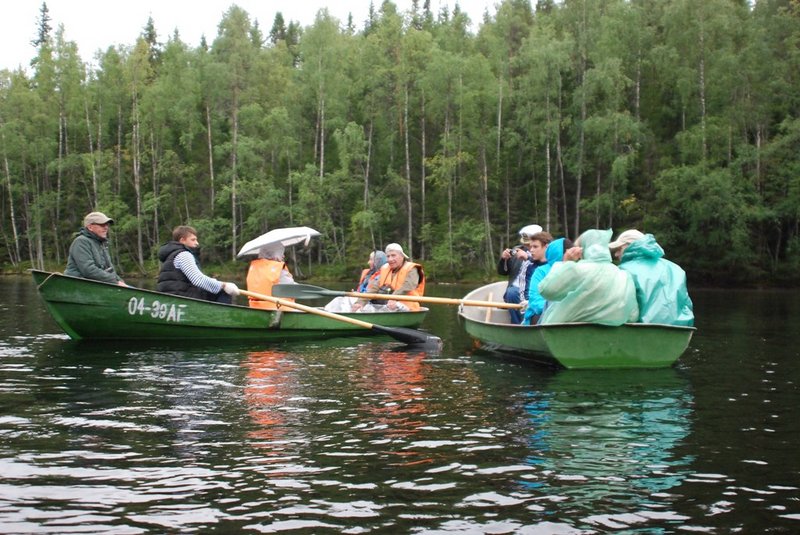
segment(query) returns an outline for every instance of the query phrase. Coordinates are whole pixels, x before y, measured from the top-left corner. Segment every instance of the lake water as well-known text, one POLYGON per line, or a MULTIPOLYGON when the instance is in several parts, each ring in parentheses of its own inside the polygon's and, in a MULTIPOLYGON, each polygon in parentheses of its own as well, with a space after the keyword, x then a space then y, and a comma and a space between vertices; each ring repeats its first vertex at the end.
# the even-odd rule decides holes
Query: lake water
MULTIPOLYGON (((574 534, 611 533, 800 533, 800 331, 800 293, 793 291, 693 291, 698 330, 689 349, 673 369, 638 371, 569 371, 552 369, 477 349, 457 322, 455 307, 435 305, 423 327, 445 339, 439 354, 407 352, 396 341, 381 337, 280 345, 164 347, 125 343, 86 344, 69 341, 51 320, 28 277, 4 277, 0 285, 0 533, 411 533, 574 534)), ((466 287, 432 286, 428 294, 460 298, 466 287)))

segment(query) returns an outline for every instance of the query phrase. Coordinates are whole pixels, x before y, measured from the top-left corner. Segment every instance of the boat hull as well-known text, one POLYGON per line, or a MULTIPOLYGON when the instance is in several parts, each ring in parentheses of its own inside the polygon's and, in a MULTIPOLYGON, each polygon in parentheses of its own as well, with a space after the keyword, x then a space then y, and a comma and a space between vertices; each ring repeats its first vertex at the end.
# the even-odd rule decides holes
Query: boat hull
MULTIPOLYGON (((529 326, 514 325, 509 322, 506 310, 471 307, 459 307, 459 317, 466 331, 490 350, 509 352, 536 360, 541 360, 572 369, 623 368, 660 368, 672 366, 687 348, 695 329, 690 327, 650 324, 627 324, 619 326, 609 326, 587 323, 558 324, 529 326)), ((467 295, 465 299, 496 301, 501 300, 506 286, 504 281, 479 288, 467 295)))
MULTIPOLYGON (((140 289, 34 270, 32 274, 40 295, 53 318, 69 337, 76 340, 227 340, 244 341, 251 340, 280 341, 327 338, 331 337, 373 334, 372 330, 341 321, 308 313, 284 309, 276 311, 216 303, 140 289)), ((369 323, 389 327, 418 328, 427 313, 427 308, 419 312, 379 313, 363 313, 347 315, 369 323)))

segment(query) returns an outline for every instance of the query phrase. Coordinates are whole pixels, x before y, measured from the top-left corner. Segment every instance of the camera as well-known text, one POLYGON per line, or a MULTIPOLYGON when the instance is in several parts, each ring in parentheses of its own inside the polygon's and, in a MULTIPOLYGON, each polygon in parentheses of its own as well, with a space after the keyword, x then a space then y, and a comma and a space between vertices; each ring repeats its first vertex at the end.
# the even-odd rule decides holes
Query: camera
MULTIPOLYGON (((389 295, 393 293, 394 290, 388 285, 382 285, 375 293, 389 295)), ((376 299, 371 299, 370 302, 376 305, 386 305, 388 302, 388 300, 376 299)))

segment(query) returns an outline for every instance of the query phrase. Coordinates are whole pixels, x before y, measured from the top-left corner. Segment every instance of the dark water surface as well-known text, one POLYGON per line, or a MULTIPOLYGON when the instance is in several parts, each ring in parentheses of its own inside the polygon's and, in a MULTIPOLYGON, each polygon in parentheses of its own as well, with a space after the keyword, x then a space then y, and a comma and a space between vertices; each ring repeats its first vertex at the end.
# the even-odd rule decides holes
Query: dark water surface
MULTIPOLYGON (((364 338, 274 346, 97 344, 70 342, 48 316, 29 278, 0 278, 0 533, 6 533, 436 533, 800 533, 800 330, 800 292, 693 291, 699 330, 676 368, 650 371, 556 371, 476 349, 458 323, 454 307, 436 305, 423 327, 445 339, 440 354, 409 353, 389 338, 364 338)), ((431 295, 461 297, 467 287, 431 287, 431 295)))

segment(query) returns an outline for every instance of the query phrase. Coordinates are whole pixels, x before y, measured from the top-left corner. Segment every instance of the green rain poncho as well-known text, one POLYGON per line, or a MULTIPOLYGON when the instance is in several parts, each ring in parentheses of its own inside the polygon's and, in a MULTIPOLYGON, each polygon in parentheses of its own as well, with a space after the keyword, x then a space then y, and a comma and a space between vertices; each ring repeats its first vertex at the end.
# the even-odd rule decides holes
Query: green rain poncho
POLYGON ((583 250, 582 259, 576 262, 557 262, 539 285, 539 291, 548 302, 540 321, 541 324, 580 322, 588 322, 609 325, 617 325, 638 320, 639 315, 634 286, 631 276, 612 263, 609 247, 612 231, 591 229, 583 233, 578 241, 583 250))
POLYGON ((647 234, 642 238, 633 242, 626 248, 621 258, 619 268, 631 274, 634 281, 641 322, 689 326, 694 325, 693 305, 688 293, 685 272, 676 264, 663 258, 664 252, 652 234, 647 234))

